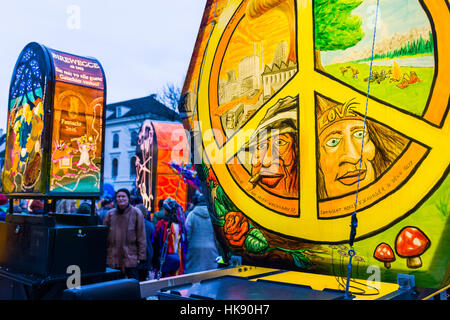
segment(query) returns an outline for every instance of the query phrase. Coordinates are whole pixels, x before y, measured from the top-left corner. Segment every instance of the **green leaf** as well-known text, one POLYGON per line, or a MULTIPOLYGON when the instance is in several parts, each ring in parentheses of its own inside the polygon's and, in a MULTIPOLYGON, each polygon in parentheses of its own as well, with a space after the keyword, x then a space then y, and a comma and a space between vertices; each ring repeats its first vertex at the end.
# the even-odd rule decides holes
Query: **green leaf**
POLYGON ((268 243, 261 231, 258 229, 252 229, 247 235, 245 242, 245 245, 248 251, 252 253, 262 253, 267 249, 268 245, 268 243))
POLYGON ((226 215, 228 212, 220 202, 216 199, 214 202, 215 212, 217 217, 220 218, 226 215))
POLYGON ((295 265, 300 268, 304 269, 309 268, 312 264, 310 260, 304 255, 301 252, 297 251, 291 251, 289 252, 293 258, 295 265))
POLYGON ((224 226, 225 222, 225 220, 217 217, 213 214, 210 215, 212 224, 222 227, 224 226))
POLYGON ((216 190, 216 196, 219 200, 220 202, 226 210, 227 212, 234 211, 239 211, 225 193, 220 185, 219 185, 216 190))

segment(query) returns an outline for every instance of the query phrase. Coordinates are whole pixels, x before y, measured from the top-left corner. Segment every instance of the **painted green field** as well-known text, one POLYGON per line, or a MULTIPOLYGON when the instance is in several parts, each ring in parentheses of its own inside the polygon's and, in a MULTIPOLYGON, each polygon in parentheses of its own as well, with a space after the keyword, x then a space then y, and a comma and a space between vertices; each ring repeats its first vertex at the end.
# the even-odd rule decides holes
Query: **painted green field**
MULTIPOLYGON (((370 83, 370 95, 399 108, 420 116, 423 112, 426 106, 432 83, 434 72, 434 68, 426 67, 400 67, 402 74, 409 74, 413 70, 421 81, 410 85, 403 89, 396 86, 401 82, 391 81, 388 77, 379 83, 375 82, 370 83)), ((348 63, 331 64, 324 67, 326 71, 338 79, 363 92, 367 92, 368 86, 368 82, 363 80, 369 76, 370 67, 368 64, 348 62, 348 63), (352 79, 352 70, 347 70, 343 75, 340 68, 348 66, 358 70, 357 79, 352 79)), ((394 68, 387 66, 373 66, 371 70, 379 73, 383 70, 387 73, 394 68)))

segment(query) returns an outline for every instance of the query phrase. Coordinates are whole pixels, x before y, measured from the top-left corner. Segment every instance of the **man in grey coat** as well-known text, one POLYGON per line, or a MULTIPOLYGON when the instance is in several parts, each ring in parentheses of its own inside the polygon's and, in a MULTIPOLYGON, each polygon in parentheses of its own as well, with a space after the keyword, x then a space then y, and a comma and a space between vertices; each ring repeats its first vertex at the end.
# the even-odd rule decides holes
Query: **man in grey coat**
POLYGON ((193 198, 194 207, 187 217, 185 224, 188 242, 188 249, 186 259, 186 264, 185 273, 192 273, 217 268, 216 258, 219 256, 216 244, 215 236, 206 201, 204 197, 201 193, 197 192, 193 198))

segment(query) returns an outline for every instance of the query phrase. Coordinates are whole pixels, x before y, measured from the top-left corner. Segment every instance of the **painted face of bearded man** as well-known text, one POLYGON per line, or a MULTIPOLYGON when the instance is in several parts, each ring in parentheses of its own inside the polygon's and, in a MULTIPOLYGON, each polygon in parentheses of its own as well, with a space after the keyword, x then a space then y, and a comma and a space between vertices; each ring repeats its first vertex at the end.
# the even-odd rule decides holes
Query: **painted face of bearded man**
POLYGON ((249 148, 251 155, 251 177, 250 182, 254 188, 258 184, 267 190, 278 195, 292 197, 298 197, 298 153, 297 148, 298 144, 297 113, 297 108, 298 104, 296 99, 288 97, 279 102, 269 110, 250 139, 249 148))

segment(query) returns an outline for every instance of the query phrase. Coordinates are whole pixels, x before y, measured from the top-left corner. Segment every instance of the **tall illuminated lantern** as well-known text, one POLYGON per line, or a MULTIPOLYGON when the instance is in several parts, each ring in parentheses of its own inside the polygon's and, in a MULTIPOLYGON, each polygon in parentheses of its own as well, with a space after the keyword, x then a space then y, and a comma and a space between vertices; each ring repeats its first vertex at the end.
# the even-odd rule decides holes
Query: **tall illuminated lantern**
POLYGON ((51 49, 37 43, 33 42, 25 46, 20 54, 13 72, 9 93, 8 108, 7 137, 5 151, 5 162, 2 174, 2 192, 10 198, 95 198, 102 194, 103 161, 106 90, 106 84, 104 72, 98 60, 70 54, 51 49))
POLYGON ((185 131, 181 123, 154 121, 147 119, 142 125, 139 133, 138 142, 136 149, 136 177, 137 188, 143 200, 143 203, 149 211, 155 212, 161 209, 159 206, 159 201, 170 197, 176 200, 180 204, 184 211, 187 209, 188 186, 186 181, 176 172, 170 166, 171 162, 183 167, 189 159, 189 153, 185 131))

